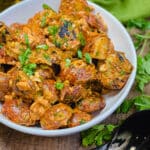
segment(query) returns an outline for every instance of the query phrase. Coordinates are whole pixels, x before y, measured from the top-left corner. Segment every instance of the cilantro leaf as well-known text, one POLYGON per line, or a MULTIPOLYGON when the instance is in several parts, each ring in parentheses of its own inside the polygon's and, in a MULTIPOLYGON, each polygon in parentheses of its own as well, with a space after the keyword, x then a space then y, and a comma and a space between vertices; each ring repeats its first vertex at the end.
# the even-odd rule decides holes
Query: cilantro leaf
POLYGON ((134 104, 136 108, 136 110, 140 110, 138 111, 143 110, 145 110, 150 109, 150 96, 146 95, 142 95, 140 96, 136 96, 138 97, 134 98, 134 104))
POLYGON ((146 84, 150 82, 150 54, 149 52, 146 56, 142 57, 143 56, 138 56, 137 59, 137 67, 138 65, 137 69, 136 82, 136 86, 139 91, 143 92, 144 90, 145 84, 146 84))
POLYGON ((126 113, 133 107, 134 103, 135 102, 131 99, 129 100, 125 100, 119 108, 118 106, 118 110, 117 108, 116 113, 126 113))
POLYGON ((133 19, 128 21, 126 25, 128 29, 129 28, 136 27, 137 28, 145 30, 146 29, 150 29, 150 21, 149 21, 145 19, 140 18, 138 19, 133 19))
POLYGON ((85 131, 81 132, 82 141, 82 145, 85 147, 93 145, 99 146, 110 140, 112 138, 112 134, 114 130, 117 126, 110 124, 106 125, 102 124, 98 125, 97 125, 85 131))

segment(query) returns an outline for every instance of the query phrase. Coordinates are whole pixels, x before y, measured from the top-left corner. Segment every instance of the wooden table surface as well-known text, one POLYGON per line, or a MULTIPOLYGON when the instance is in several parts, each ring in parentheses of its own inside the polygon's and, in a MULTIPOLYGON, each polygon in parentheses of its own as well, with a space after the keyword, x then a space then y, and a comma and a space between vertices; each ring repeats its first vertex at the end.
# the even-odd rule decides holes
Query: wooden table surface
MULTIPOLYGON (((86 150, 89 148, 84 148, 81 146, 81 142, 80 135, 79 133, 73 135, 62 137, 48 138, 50 137, 42 137, 24 134, 9 128, 1 124, 0 125, 0 150, 86 150)), ((103 122, 107 123, 118 123, 118 121, 124 119, 132 113, 131 111, 130 113, 126 114, 113 114, 103 122)), ((128 96, 128 97, 132 97, 138 94, 138 93, 132 90, 131 90, 128 96)), ((145 93, 150 94, 150 85, 147 85, 145 91, 145 93)))

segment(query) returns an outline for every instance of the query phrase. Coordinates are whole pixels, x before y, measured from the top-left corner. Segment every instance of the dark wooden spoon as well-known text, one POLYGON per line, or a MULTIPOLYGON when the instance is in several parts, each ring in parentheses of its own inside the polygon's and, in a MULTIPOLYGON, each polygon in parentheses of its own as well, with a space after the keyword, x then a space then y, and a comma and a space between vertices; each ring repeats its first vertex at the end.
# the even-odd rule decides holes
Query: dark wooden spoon
POLYGON ((128 117, 116 131, 113 136, 112 141, 100 147, 98 147, 92 150, 130 150, 150 150, 150 110, 144 110, 135 113, 128 117))

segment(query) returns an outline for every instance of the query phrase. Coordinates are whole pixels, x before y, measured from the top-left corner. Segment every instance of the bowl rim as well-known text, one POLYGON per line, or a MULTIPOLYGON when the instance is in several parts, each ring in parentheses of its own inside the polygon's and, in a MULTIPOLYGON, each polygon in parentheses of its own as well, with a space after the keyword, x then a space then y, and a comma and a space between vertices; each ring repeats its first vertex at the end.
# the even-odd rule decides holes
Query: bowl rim
MULTIPOLYGON (((113 20, 114 20, 116 24, 120 27, 122 31, 126 36, 127 37, 132 50, 133 50, 134 62, 131 64, 135 67, 134 68, 130 76, 130 78, 132 74, 132 77, 129 83, 128 82, 128 87, 125 92, 121 95, 120 99, 118 99, 112 109, 107 110, 107 113, 105 113, 94 118, 90 121, 82 125, 75 127, 63 129, 51 130, 45 130, 41 129, 35 130, 34 131, 35 127, 28 127, 20 125, 19 125, 4 117, 1 117, 4 115, 0 114, 0 123, 1 123, 11 128, 21 132, 33 135, 47 136, 48 137, 64 136, 80 132, 85 130, 101 122, 113 113, 121 104, 124 100, 128 94, 134 82, 136 74, 137 65, 137 61, 136 52, 131 38, 129 34, 118 19, 117 19, 111 14, 106 10, 99 6, 91 2, 87 2, 91 5, 99 9, 99 11, 101 11, 103 12, 113 20)), ((16 4, 3 11, 1 14, 0 12, 0 16, 11 11, 12 10, 31 1, 32 0, 27 0, 16 4)))

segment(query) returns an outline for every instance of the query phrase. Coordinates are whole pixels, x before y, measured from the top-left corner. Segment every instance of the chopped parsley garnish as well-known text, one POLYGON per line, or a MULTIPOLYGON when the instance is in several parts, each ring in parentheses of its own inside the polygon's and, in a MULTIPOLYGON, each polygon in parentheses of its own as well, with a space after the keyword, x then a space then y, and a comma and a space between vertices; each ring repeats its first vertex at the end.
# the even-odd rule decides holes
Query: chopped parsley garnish
POLYGON ((81 45, 81 46, 85 46, 86 42, 86 41, 82 33, 80 32, 78 35, 78 40, 80 41, 81 45))
POLYGON ((29 76, 34 74, 34 70, 36 69, 36 64, 27 62, 29 61, 29 57, 31 53, 30 45, 28 35, 26 34, 25 33, 24 37, 27 48, 22 54, 20 54, 18 58, 21 64, 21 66, 24 72, 28 75, 29 75, 29 76))
POLYGON ((65 66, 68 67, 71 65, 71 61, 68 57, 65 61, 66 62, 65 66))
POLYGON ((32 63, 31 64, 27 64, 23 66, 23 70, 26 74, 30 76, 34 74, 34 70, 36 69, 36 64, 32 63))
POLYGON ((42 28, 46 26, 46 15, 44 16, 42 16, 41 22, 41 26, 42 28))
POLYGON ((49 34, 54 36, 58 33, 59 27, 54 25, 55 26, 49 26, 48 29, 49 34))
POLYGON ((59 81, 55 83, 55 88, 58 90, 62 90, 64 86, 65 85, 61 82, 59 81))
POLYGON ((24 34, 24 38, 26 46, 27 46, 29 49, 30 45, 29 39, 27 34, 24 34))
POLYGON ((60 48, 62 44, 61 42, 55 39, 53 39, 53 42, 57 48, 60 48))
POLYGON ((49 49, 49 46, 45 44, 43 44, 36 46, 36 49, 40 49, 47 50, 49 49))
POLYGON ((28 61, 29 56, 31 53, 31 52, 30 48, 28 48, 19 56, 19 60, 22 66, 26 64, 28 61))
POLYGON ((45 4, 42 5, 43 9, 51 9, 51 7, 47 4, 43 3, 45 4))
POLYGON ((85 131, 81 132, 82 141, 82 145, 85 147, 93 145, 100 146, 104 144, 104 143, 108 141, 112 138, 112 134, 114 130, 117 126, 110 124, 106 125, 102 124, 98 125, 96 125, 93 127, 85 131))
POLYGON ((47 54, 43 54, 43 56, 46 60, 50 62, 50 60, 51 60, 49 55, 47 54))
POLYGON ((49 5, 44 3, 44 4, 42 5, 43 9, 53 10, 51 11, 55 12, 49 5))
POLYGON ((90 64, 92 63, 92 59, 89 53, 85 53, 85 55, 84 55, 87 63, 90 64))
POLYGON ((80 50, 78 50, 77 53, 78 58, 82 59, 82 51, 80 50))

